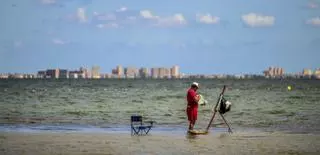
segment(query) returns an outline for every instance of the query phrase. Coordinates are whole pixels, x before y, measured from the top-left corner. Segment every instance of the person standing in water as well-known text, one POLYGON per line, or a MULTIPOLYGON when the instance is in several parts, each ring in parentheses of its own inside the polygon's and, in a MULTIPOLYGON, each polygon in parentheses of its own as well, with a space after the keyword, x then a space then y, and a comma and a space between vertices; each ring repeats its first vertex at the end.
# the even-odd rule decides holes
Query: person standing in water
POLYGON ((187 92, 187 103, 188 101, 186 112, 188 117, 189 125, 189 130, 193 130, 193 128, 197 119, 198 107, 198 101, 200 100, 200 96, 198 95, 196 91, 199 89, 199 84, 197 82, 193 82, 187 92))

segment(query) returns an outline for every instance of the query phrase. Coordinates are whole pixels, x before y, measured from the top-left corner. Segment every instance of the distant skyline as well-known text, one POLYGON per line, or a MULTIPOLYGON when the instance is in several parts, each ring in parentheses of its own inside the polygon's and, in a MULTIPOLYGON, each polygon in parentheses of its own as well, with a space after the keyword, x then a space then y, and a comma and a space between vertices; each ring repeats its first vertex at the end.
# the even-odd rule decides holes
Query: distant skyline
POLYGON ((101 73, 109 73, 116 65, 142 67, 170 67, 178 64, 182 73, 195 74, 232 74, 245 73, 260 74, 270 66, 282 67, 285 71, 290 73, 301 72, 303 68, 315 69, 320 67, 320 0, 248 0, 244 1, 224 0, 165 0, 159 1, 139 0, 13 0, 1 0, 0 5, 0 73, 15 72, 34 73, 39 70, 50 68, 56 68, 77 69, 81 66, 89 68, 95 65, 101 66, 101 73))

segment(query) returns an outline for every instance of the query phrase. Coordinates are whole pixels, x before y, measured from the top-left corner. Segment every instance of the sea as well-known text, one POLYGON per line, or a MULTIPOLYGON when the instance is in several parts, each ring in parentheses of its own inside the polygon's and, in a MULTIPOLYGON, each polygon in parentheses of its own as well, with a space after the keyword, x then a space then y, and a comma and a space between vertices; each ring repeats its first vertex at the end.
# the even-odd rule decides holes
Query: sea
MULTIPOLYGON (((225 84, 227 88, 223 97, 232 103, 231 110, 223 115, 233 131, 250 131, 304 133, 320 133, 320 80, 300 79, 0 79, 0 131, 84 131, 107 132, 130 132, 130 116, 135 115, 142 115, 144 120, 154 121, 154 130, 172 132, 186 131, 188 124, 186 113, 186 93, 192 82, 197 82, 201 85, 198 92, 208 101, 206 105, 199 106, 196 128, 202 129, 206 128, 213 114, 213 109, 225 84)), ((225 130, 227 127, 220 115, 216 115, 210 130, 225 130)))

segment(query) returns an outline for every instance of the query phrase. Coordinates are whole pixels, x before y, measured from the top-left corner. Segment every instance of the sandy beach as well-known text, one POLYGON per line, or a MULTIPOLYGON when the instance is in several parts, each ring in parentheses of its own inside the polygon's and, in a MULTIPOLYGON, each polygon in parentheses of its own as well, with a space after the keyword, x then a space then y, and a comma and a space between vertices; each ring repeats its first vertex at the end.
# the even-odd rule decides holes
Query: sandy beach
POLYGON ((311 134, 294 134, 272 133, 235 133, 231 134, 225 133, 211 133, 207 135, 196 136, 167 134, 152 134, 145 136, 132 136, 129 134, 101 133, 74 133, 44 132, 34 133, 12 132, 0 132, 0 154, 5 155, 31 154, 35 155, 54 154, 66 154, 70 155, 75 154, 167 154, 242 154, 313 154, 315 155, 320 153, 320 136, 311 134))

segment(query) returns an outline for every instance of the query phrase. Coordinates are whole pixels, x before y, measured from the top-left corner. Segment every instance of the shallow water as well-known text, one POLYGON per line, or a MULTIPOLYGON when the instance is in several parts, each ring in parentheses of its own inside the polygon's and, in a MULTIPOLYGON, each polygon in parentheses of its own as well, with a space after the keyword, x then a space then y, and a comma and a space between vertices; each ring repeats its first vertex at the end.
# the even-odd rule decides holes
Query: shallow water
MULTIPOLYGON (((130 122, 130 116, 136 114, 141 114, 147 119, 156 121, 156 126, 160 127, 165 126, 171 127, 178 126, 187 126, 185 110, 186 105, 185 96, 190 83, 194 81, 199 82, 201 87, 199 91, 210 103, 199 107, 199 113, 197 125, 198 128, 205 128, 212 114, 211 109, 216 102, 223 85, 227 85, 228 89, 225 94, 225 98, 232 102, 232 110, 225 115, 234 130, 241 129, 261 129, 269 131, 280 131, 311 133, 319 133, 320 129, 320 81, 312 80, 108 80, 82 80, 0 80, 0 120, 1 126, 31 124, 40 125, 56 125, 60 126, 69 125, 86 125, 102 127, 127 126, 130 122), (288 85, 292 86, 292 91, 287 90, 288 85)), ((214 121, 215 126, 222 127, 224 126, 220 118, 214 121)))

